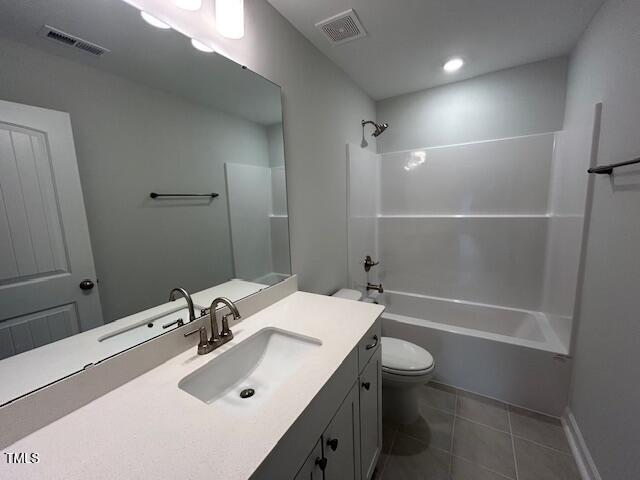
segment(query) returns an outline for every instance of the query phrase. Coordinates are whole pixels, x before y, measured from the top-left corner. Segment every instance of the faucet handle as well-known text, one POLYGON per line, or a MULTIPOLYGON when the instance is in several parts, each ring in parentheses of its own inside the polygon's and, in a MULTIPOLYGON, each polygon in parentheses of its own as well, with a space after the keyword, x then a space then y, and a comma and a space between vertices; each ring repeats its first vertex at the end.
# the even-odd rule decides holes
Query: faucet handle
POLYGON ((207 339, 207 331, 205 326, 201 326, 200 328, 184 334, 184 337, 187 337, 196 333, 199 333, 199 341, 197 351, 198 355, 203 355, 209 353, 213 350, 212 345, 210 345, 207 339))
POLYGON ((233 316, 232 312, 228 314, 223 316, 222 321, 222 330, 220 334, 221 338, 231 337, 227 339, 229 340, 233 338, 233 334, 230 329, 229 326, 229 318, 233 316))
POLYGON ((365 272, 369 272, 372 267, 376 266, 381 262, 377 261, 373 261, 371 256, 367 255, 363 263, 365 272))

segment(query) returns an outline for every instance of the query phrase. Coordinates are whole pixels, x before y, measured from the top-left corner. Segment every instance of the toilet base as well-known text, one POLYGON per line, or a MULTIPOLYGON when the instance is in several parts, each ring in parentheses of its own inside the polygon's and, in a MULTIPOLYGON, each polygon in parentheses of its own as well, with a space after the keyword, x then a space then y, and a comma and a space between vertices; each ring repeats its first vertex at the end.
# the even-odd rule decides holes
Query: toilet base
POLYGON ((383 385, 382 400, 382 414, 384 419, 395 423, 406 424, 414 423, 419 417, 418 389, 421 385, 400 388, 383 385))

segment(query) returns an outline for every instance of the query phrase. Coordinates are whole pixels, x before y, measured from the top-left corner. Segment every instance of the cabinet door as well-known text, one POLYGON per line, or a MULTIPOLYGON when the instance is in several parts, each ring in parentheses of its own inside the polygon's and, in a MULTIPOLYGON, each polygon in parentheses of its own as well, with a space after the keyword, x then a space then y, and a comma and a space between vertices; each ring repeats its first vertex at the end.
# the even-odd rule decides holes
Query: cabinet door
POLYGON ((323 473, 322 468, 326 461, 322 454, 322 448, 321 441, 319 440, 310 454, 302 467, 293 480, 323 480, 323 473))
POLYGON ((358 393, 355 385, 343 402, 340 408, 325 431, 322 437, 324 455, 326 459, 325 480, 359 480, 360 476, 359 453, 359 430, 358 393))
POLYGON ((381 392, 382 385, 381 376, 381 348, 377 348, 360 377, 359 385, 360 437, 362 479, 367 480, 371 478, 381 451, 382 443, 382 416, 381 405, 382 401, 381 392))

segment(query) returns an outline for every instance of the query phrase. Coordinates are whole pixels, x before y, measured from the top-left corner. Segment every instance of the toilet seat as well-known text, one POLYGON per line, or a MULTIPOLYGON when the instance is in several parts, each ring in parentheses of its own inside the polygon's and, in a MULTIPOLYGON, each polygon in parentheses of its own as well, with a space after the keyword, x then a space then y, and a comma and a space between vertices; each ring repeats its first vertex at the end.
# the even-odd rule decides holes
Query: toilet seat
POLYGON ((412 377, 426 375, 430 374, 434 368, 434 360, 432 356, 428 351, 417 345, 400 339, 388 337, 382 337, 381 343, 382 353, 382 371, 387 374, 412 377))
POLYGON ((434 369, 433 365, 431 368, 423 370, 410 370, 412 371, 392 369, 387 367, 386 368, 383 364, 382 368, 382 372, 388 374, 399 376, 405 376, 409 377, 429 375, 434 369))

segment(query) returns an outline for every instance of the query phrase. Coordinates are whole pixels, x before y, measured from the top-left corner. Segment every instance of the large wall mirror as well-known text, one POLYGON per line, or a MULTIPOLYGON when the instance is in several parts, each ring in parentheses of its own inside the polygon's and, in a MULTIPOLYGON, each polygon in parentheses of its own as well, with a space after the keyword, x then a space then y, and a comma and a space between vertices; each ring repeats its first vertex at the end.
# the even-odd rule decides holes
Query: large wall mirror
POLYGON ((222 56, 193 49, 189 39, 174 31, 155 28, 144 22, 137 10, 120 0, 0 0, 0 405, 189 322, 187 303, 179 295, 170 303, 168 294, 176 286, 191 293, 197 314, 219 295, 237 300, 284 280, 290 274, 289 243, 280 87, 222 56))

